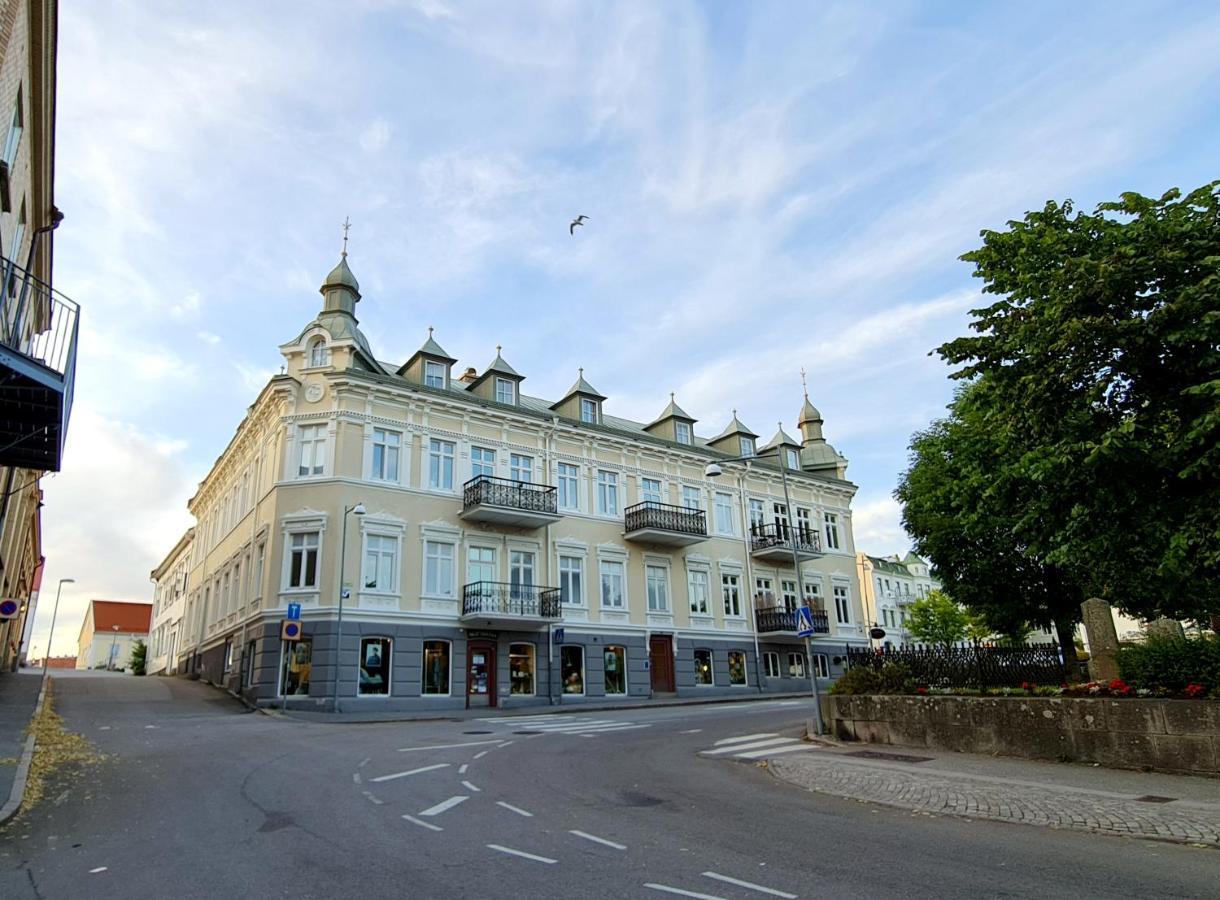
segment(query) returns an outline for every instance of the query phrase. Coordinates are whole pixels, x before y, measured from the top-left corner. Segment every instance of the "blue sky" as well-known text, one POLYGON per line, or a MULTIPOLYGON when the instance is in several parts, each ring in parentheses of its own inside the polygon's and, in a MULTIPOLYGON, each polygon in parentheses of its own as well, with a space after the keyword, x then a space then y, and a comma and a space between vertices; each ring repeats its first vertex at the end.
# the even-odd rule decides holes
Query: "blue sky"
MULTIPOLYGON (((533 396, 558 397, 582 365, 612 414, 650 421, 674 392, 703 435, 719 432, 733 410, 766 439, 780 419, 794 433, 803 366, 830 440, 850 461, 857 546, 879 554, 906 548, 892 496, 911 433, 942 412, 952 390, 945 367, 927 351, 964 331, 979 288, 958 256, 979 243, 978 234, 1058 197, 1089 207, 1129 189, 1151 194, 1199 185, 1220 174, 1220 11, 1209 3, 557 3, 357 2, 94 2, 61 8, 56 194, 67 219, 56 234, 56 286, 83 305, 77 396, 63 473, 45 481, 46 584, 70 576, 54 650, 70 653, 88 597, 151 599, 148 573, 190 523, 185 503, 280 360, 278 351, 319 309, 318 284, 337 259, 343 217, 352 216, 350 262, 362 285, 361 324, 380 359, 405 360, 435 325, 438 341, 465 366, 485 367, 499 343, 533 396), (566 223, 579 212, 591 217, 574 238, 566 223)), ((50 603, 43 605, 33 643, 44 648, 50 603)))

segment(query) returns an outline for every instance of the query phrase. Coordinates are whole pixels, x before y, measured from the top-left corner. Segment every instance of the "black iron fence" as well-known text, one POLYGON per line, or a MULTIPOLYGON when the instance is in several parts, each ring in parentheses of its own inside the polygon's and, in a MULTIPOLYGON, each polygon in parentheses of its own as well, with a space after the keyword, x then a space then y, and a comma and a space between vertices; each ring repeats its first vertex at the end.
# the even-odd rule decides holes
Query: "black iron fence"
MULTIPOLYGON (((779 608, 761 608, 756 611, 757 632, 761 633, 780 632, 796 632, 799 628, 798 611, 779 608)), ((827 611, 811 609, 814 634, 828 634, 830 630, 827 611)))
POLYGON ((791 549, 794 535, 797 552, 820 553, 820 536, 816 530, 808 525, 799 522, 793 530, 785 522, 767 525, 752 523, 750 527, 751 549, 755 551, 777 547, 791 549))
POLYGON ((557 510, 557 493, 555 487, 479 474, 465 483, 463 495, 464 506, 468 508, 479 505, 489 505, 533 512, 556 514, 557 510))
POLYGON ((69 379, 74 372, 79 310, 78 305, 41 281, 11 260, 0 258, 0 333, 0 343, 38 362, 62 376, 69 379))
POLYGON ((910 647, 873 649, 848 646, 845 651, 848 667, 869 666, 879 670, 886 662, 898 662, 907 666, 918 684, 930 687, 958 688, 1019 687, 1023 684, 1058 685, 1064 680, 1065 670, 1057 645, 1041 645, 993 646, 976 643, 968 646, 921 648, 910 647))
POLYGON ((480 581, 464 585, 462 615, 487 615, 558 619, 561 613, 561 589, 535 585, 480 581))
POLYGON ((624 512, 624 521, 625 531, 630 532, 642 529, 653 528, 699 536, 707 536, 706 519, 705 513, 701 510, 685 508, 652 501, 644 501, 627 508, 624 512))

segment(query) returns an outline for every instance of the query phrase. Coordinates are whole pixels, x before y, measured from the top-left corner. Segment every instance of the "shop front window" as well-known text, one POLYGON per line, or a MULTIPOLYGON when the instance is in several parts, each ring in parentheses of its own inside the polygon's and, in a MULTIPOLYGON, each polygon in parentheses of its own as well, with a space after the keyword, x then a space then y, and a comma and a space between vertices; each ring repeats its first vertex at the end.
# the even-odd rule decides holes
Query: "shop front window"
POLYGON ((584 694, 584 671, 583 648, 579 646, 562 646, 561 651, 561 675, 563 683, 563 693, 568 694, 584 694))
POLYGON ((312 639, 303 638, 295 643, 289 643, 285 654, 281 676, 282 692, 287 695, 307 695, 309 691, 312 651, 312 639))
POLYGON ((728 657, 729 680, 731 685, 747 685, 746 666, 746 656, 744 652, 740 651, 729 651, 728 657))
POLYGON ((510 692, 514 695, 528 695, 532 696, 535 692, 534 680, 535 676, 535 648, 533 644, 526 643, 509 645, 510 692))
POLYGON ((450 691, 450 644, 446 641, 424 641, 423 680, 422 693, 426 695, 448 695, 450 691))
POLYGON ((704 649, 700 650, 698 649, 694 651, 695 668, 695 685, 710 685, 714 684, 713 673, 712 651, 704 649))
POLYGON ((605 694, 610 695, 616 694, 621 695, 627 693, 625 648, 620 646, 607 646, 604 650, 605 694))
POLYGON ((358 691, 359 696, 388 695, 390 691, 390 684, 392 653, 392 641, 387 638, 365 638, 361 640, 358 691))

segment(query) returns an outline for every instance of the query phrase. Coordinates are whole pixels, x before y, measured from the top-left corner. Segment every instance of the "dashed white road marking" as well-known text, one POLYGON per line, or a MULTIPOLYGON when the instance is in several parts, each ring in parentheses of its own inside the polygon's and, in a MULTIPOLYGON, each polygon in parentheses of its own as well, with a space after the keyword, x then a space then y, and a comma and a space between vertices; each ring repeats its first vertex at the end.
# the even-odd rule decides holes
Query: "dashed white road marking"
POLYGON ((587 840, 594 842, 620 850, 626 850, 627 846, 616 842, 577 830, 570 830, 569 833, 587 840))
POLYGON ((689 734, 700 733, 704 730, 699 728, 685 730, 679 733, 685 734, 689 734))
POLYGON ((757 733, 755 734, 737 736, 716 741, 713 745, 718 746, 749 741, 752 740, 778 737, 777 733, 757 733))
POLYGON ((506 747, 516 742, 510 740, 507 740, 498 742, 500 747, 506 747))
POLYGON ((143 726, 146 729, 156 729, 158 726, 151 724, 143 726))
POLYGON ((496 740, 487 740, 483 741, 468 742, 440 745, 434 745, 418 747, 398 748, 398 752, 410 752, 441 749, 448 749, 472 746, 479 746, 498 743, 503 745, 503 742, 496 740))
POLYGON ((102 866, 89 870, 89 874, 96 874, 107 871, 108 867, 102 866))
POLYGON ((754 883, 734 878, 710 871, 702 872, 703 876, 766 894, 783 898, 787 900, 796 900, 797 895, 770 888, 754 883))
POLYGON ((361 773, 357 772, 352 774, 353 782, 356 784, 360 784, 362 779, 360 774, 361 773))
POLYGON ((665 885, 654 883, 645 883, 643 886, 650 889, 693 898, 697 898, 697 900, 725 900, 725 898, 707 894, 690 891, 665 885))
POLYGON ((615 724, 613 725, 602 725, 559 731, 555 731, 550 733, 571 734, 599 734, 652 727, 648 724, 615 724))
POLYGON ((461 783, 464 787, 474 793, 481 792, 481 789, 474 785, 468 781, 463 780, 461 783))
POLYGON ((368 800, 376 805, 383 805, 385 802, 378 798, 369 791, 364 791, 363 794, 368 800))
POLYGON ((466 773, 468 769, 468 764, 462 764, 459 768, 458 773, 461 775, 466 773))
POLYGON ((797 742, 791 745, 774 747, 736 754, 736 758, 751 759, 755 759, 782 754, 797 752, 804 752, 816 749, 816 745, 801 742, 797 742))
POLYGON ((497 801, 497 805, 509 810, 519 815, 526 817, 533 817, 533 814, 525 810, 502 801, 497 801))
POLYGON ((371 758, 365 758, 358 764, 358 768, 362 768, 368 764, 371 760, 371 758))
POLYGON ((409 815, 403 815, 402 818, 424 828, 439 832, 444 830, 442 827, 419 819, 409 815))
POLYGON ((489 750, 484 750, 476 754, 473 758, 477 760, 488 754, 489 750))
POLYGON ((557 860, 517 850, 497 844, 486 844, 487 847, 496 851, 539 862, 549 864, 556 864, 557 860))
POLYGON ((456 795, 421 812, 419 815, 423 816, 432 817, 440 814, 469 799, 468 795, 456 795))
POLYGON ((440 763, 405 771, 382 776, 370 780, 375 783, 380 783, 439 769, 449 767, 450 763, 440 763))
POLYGON ((776 737, 762 740, 730 745, 702 751, 703 755, 721 755, 757 749, 770 746, 776 746, 792 742, 797 739, 785 737, 776 737))

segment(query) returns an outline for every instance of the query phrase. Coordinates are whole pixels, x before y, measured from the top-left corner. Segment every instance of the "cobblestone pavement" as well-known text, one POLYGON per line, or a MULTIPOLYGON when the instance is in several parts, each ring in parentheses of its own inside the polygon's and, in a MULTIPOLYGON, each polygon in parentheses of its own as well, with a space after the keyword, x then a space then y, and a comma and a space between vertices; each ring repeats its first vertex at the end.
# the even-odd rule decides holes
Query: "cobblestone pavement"
POLYGON ((768 767, 775 776, 809 790, 923 812, 1154 839, 1168 840, 1220 847, 1220 804, 1182 801, 1137 800, 1135 796, 1046 784, 1039 784, 917 768, 915 764, 894 764, 850 759, 830 751, 768 760, 768 767))

